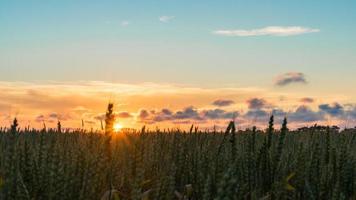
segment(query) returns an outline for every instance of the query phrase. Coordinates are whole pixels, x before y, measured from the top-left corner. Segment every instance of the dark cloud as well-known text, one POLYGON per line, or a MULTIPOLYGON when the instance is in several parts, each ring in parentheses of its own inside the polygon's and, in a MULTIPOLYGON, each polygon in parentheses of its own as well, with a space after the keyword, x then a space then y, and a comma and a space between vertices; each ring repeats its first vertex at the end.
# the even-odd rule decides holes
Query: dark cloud
POLYGON ((216 106, 222 107, 227 106, 229 106, 235 103, 233 102, 235 101, 223 99, 217 99, 219 100, 215 100, 212 104, 216 106))
POLYGON ((341 105, 337 103, 332 104, 334 105, 327 104, 323 104, 319 105, 319 109, 324 112, 325 112, 331 116, 340 116, 344 114, 344 107, 341 105))
POLYGON ((273 115, 276 123, 280 123, 283 119, 285 117, 287 117, 288 121, 292 123, 293 122, 298 122, 296 123, 305 122, 314 122, 319 121, 324 119, 324 115, 320 112, 315 112, 308 107, 303 105, 297 108, 294 112, 287 112, 279 108, 276 108, 269 112, 265 110, 261 109, 251 109, 246 112, 243 116, 245 119, 252 119, 257 122, 266 123, 271 114, 273 115))
POLYGON ((143 119, 144 119, 148 118, 150 114, 149 113, 148 111, 143 109, 144 110, 140 110, 138 117, 138 118, 142 120, 143 119))
POLYGON ((275 80, 275 85, 280 86, 285 86, 294 83, 301 83, 306 84, 307 82, 307 81, 304 74, 299 72, 290 72, 278 76, 275 80))
POLYGON ((314 122, 324 120, 324 116, 323 114, 319 112, 315 112, 308 107, 309 106, 302 105, 297 108, 296 111, 293 112, 288 115, 288 118, 290 122, 314 122))
POLYGON ((266 106, 267 104, 267 103, 264 99, 260 98, 254 98, 247 100, 247 102, 249 109, 260 109, 266 106))
POLYGON ((287 112, 284 111, 284 110, 277 108, 275 108, 271 110, 257 109, 251 109, 246 112, 242 117, 240 120, 245 120, 246 122, 253 123, 259 123, 266 124, 272 114, 274 116, 274 120, 276 124, 280 124, 284 118, 285 117, 287 116, 287 112))
POLYGON ((173 112, 171 110, 164 108, 164 110, 163 108, 161 112, 166 115, 172 115, 173 112))
POLYGON ((269 115, 271 115, 264 110, 255 109, 251 110, 248 110, 250 111, 246 112, 244 116, 250 118, 254 118, 256 119, 269 117, 269 115))
POLYGON ((272 110, 272 114, 277 118, 283 118, 287 116, 287 112, 284 111, 284 110, 277 108, 272 110))
POLYGON ((220 109, 204 110, 200 111, 192 106, 184 108, 185 109, 176 111, 175 112, 165 108, 160 111, 157 111, 153 113, 149 113, 146 111, 141 111, 139 115, 140 122, 149 123, 154 123, 158 122, 169 121, 173 123, 183 123, 184 121, 188 122, 203 123, 207 120, 221 120, 232 119, 240 115, 237 111, 227 111, 220 109))
POLYGON ((173 111, 167 108, 158 111, 146 110, 141 110, 138 115, 138 122, 151 124, 161 122, 169 122, 175 124, 183 124, 198 123, 202 124, 207 123, 212 120, 218 124, 234 118, 243 126, 250 123, 256 123, 260 125, 268 122, 268 119, 272 113, 275 118, 275 123, 279 125, 285 116, 291 124, 306 123, 315 123, 325 121, 327 115, 331 115, 340 120, 351 119, 356 119, 356 105, 344 106, 337 103, 331 104, 320 104, 318 110, 312 110, 309 106, 303 105, 299 106, 296 110, 288 112, 280 108, 273 108, 262 99, 255 98, 249 100, 249 109, 243 113, 235 111, 228 111, 221 108, 200 110, 192 106, 185 108, 181 110, 173 111))
POLYGON ((306 98, 302 98, 301 97, 300 102, 305 103, 313 103, 314 101, 314 99, 309 97, 304 97, 306 98))
POLYGON ((214 109, 212 110, 206 110, 202 111, 202 114, 204 118, 211 119, 232 119, 238 116, 240 114, 237 111, 229 112, 226 111, 221 109, 214 109))
POLYGON ((174 119, 189 119, 202 120, 202 119, 199 114, 196 108, 195 108, 191 106, 189 107, 188 107, 181 111, 177 111, 174 115, 174 119))
POLYGON ((161 110, 162 111, 158 113, 154 116, 153 121, 158 122, 164 121, 171 120, 175 117, 173 117, 173 112, 170 110, 165 108, 161 110))

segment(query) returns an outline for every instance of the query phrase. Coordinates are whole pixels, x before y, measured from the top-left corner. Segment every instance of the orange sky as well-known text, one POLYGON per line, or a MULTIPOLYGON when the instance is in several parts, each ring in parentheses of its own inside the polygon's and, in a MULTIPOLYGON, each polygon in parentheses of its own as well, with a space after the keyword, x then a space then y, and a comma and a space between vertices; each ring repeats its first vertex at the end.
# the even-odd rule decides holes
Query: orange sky
POLYGON ((276 92, 270 89, 262 88, 202 88, 178 85, 145 83, 139 84, 127 84, 89 81, 75 82, 43 82, 1 82, 0 89, 2 96, 0 100, 0 114, 2 126, 8 126, 14 117, 18 118, 21 126, 41 127, 44 121, 48 127, 55 127, 58 119, 62 122, 63 127, 80 127, 82 118, 85 122, 85 128, 99 129, 101 119, 109 101, 114 102, 118 120, 124 127, 137 128, 146 125, 153 128, 157 127, 176 127, 185 128, 194 123, 201 127, 212 128, 214 124, 220 127, 225 127, 226 123, 234 117, 240 128, 250 127, 254 124, 265 125, 269 114, 275 112, 277 124, 286 115, 290 120, 290 126, 298 126, 316 123, 334 123, 344 126, 353 126, 354 106, 347 104, 349 99, 344 96, 308 96, 307 100, 302 101, 306 96, 296 93, 288 93, 276 92))

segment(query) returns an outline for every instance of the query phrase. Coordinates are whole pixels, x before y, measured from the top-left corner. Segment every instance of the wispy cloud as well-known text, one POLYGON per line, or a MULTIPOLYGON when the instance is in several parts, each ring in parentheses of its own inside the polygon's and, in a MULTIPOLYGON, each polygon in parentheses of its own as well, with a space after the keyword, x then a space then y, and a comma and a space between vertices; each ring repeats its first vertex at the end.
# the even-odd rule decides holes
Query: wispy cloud
POLYGON ((159 19, 160 22, 166 23, 170 21, 176 17, 174 16, 160 16, 159 19))
POLYGON ((301 83, 306 84, 307 82, 307 81, 304 74, 299 72, 291 72, 287 73, 280 75, 275 78, 275 85, 280 86, 285 86, 294 83, 301 83))
POLYGON ((318 32, 321 30, 306 27, 296 26, 285 26, 287 27, 279 26, 270 26, 258 29, 253 29, 247 30, 243 29, 229 30, 217 30, 212 32, 217 35, 228 36, 242 37, 253 36, 267 36, 265 35, 272 36, 291 36, 304 34, 309 33, 313 33, 318 32))
POLYGON ((124 27, 128 26, 129 24, 130 26, 130 22, 126 20, 122 21, 121 21, 120 25, 124 27))

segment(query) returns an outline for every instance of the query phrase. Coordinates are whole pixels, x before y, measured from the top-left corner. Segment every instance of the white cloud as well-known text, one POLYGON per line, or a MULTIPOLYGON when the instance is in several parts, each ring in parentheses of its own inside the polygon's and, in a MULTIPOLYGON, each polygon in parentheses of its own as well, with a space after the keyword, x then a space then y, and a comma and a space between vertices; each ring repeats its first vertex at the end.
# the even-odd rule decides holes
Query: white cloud
POLYGON ((159 17, 159 21, 160 21, 164 23, 166 23, 170 21, 176 17, 173 16, 161 16, 159 17))
POLYGON ((257 29, 245 30, 241 29, 233 30, 217 30, 212 32, 215 34, 225 36, 236 36, 240 37, 253 36, 263 36, 267 35, 272 36, 290 36, 303 34, 310 33, 318 32, 321 30, 317 29, 314 29, 305 27, 295 26, 289 26, 285 27, 279 26, 269 26, 263 28, 257 29))
POLYGON ((121 21, 120 25, 123 26, 127 26, 131 23, 129 21, 123 20, 125 21, 121 21))

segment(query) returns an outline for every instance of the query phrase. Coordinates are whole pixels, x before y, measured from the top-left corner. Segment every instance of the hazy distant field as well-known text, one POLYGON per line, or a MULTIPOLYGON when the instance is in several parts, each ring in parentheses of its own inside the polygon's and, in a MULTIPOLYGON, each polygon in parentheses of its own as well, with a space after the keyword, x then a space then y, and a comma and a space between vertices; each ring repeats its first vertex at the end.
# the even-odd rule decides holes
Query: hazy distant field
POLYGON ((108 134, 79 131, 67 132, 60 130, 44 130, 40 131, 30 130, 18 131, 16 125, 10 130, 2 130, 0 136, 0 165, 1 183, 0 199, 96 199, 131 199, 327 199, 355 199, 356 183, 356 129, 351 129, 338 133, 333 129, 326 127, 314 127, 299 131, 288 132, 285 124, 281 130, 273 130, 272 121, 266 131, 251 130, 237 131, 231 122, 226 132, 202 132, 194 127, 190 131, 172 130, 168 132, 142 130, 135 133, 116 133, 108 134))

